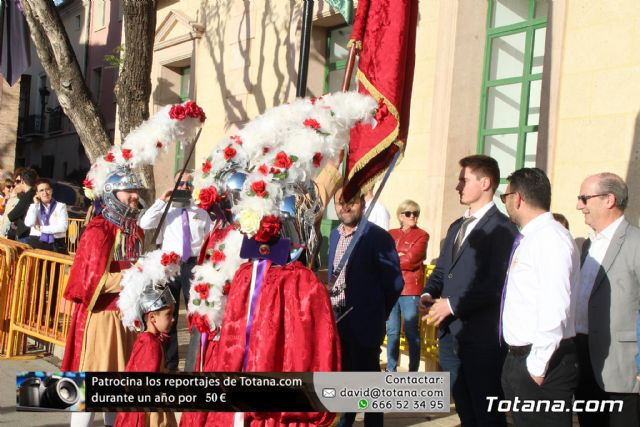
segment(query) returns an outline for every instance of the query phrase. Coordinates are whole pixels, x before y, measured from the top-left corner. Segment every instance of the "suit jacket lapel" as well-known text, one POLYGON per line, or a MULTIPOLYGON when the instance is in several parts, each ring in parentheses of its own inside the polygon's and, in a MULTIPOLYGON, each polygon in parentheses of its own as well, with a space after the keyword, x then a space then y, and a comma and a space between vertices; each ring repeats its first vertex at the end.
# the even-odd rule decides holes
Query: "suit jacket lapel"
MULTIPOLYGON (((465 250, 469 244, 470 239, 472 234, 482 229, 490 217, 497 211, 497 207, 494 205, 486 213, 477 223, 467 237, 463 242, 458 253, 453 261, 451 265, 451 270, 454 267, 461 255, 465 250)), ((462 226, 462 220, 459 225, 462 226)), ((461 228, 458 226, 458 230, 461 228)), ((456 231, 456 236, 457 234, 458 231, 456 231)), ((453 244, 452 249, 453 251, 453 244)))
POLYGON ((624 240, 627 228, 630 224, 624 219, 615 232, 610 243, 602 263, 595 280, 592 292, 592 295, 600 285, 611 267, 620 250, 624 240))
POLYGON ((588 254, 589 249, 591 244, 591 240, 590 239, 586 239, 583 244, 582 246, 581 255, 581 261, 580 266, 582 267, 588 254))

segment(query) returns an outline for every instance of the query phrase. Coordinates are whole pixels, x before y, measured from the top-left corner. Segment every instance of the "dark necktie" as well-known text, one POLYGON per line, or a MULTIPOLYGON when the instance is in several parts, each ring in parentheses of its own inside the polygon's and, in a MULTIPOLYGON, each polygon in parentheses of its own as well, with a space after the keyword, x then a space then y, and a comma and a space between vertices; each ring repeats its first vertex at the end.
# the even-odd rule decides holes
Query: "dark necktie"
POLYGON ((455 260, 461 247, 465 237, 466 231, 471 222, 472 222, 477 218, 471 216, 463 220, 462 224, 456 236, 453 247, 453 259, 455 260))
POLYGON ((499 341, 501 342, 503 335, 503 323, 502 319, 503 317, 504 305, 506 297, 508 277, 511 269, 511 265, 513 258, 515 252, 520 243, 524 236, 519 233, 516 236, 512 245, 512 248, 509 260, 508 269, 506 275, 501 297, 500 311, 499 326, 499 341))

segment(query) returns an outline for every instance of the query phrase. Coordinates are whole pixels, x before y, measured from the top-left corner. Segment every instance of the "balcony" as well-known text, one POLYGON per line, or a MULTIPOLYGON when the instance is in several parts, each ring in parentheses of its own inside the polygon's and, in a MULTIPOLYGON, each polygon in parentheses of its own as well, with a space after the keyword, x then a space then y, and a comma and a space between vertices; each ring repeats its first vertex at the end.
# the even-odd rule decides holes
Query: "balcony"
POLYGON ((45 121, 42 115, 33 114, 19 119, 18 130, 18 137, 32 137, 43 136, 45 132, 45 121))
POLYGON ((53 133, 65 131, 68 129, 68 119, 60 107, 56 107, 49 112, 48 123, 48 133, 53 133))

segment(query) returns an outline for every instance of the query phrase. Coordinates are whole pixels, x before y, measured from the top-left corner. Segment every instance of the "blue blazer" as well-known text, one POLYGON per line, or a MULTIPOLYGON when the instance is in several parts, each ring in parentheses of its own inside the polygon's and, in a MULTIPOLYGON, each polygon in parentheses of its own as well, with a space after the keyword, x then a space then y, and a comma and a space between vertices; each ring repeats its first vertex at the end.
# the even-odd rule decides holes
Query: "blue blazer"
POLYGON ((500 302, 513 242, 518 230, 494 205, 479 221, 465 240, 457 256, 453 259, 453 243, 462 223, 463 217, 453 222, 448 231, 436 267, 423 291, 435 298, 439 297, 448 298, 454 314, 443 321, 440 326, 439 337, 451 332, 459 342, 474 343, 498 347, 499 339, 499 322, 500 302))
MULTIPOLYGON (((367 221, 359 225, 365 227, 364 234, 353 250, 345 268, 346 287, 345 291, 346 307, 354 307, 340 322, 339 328, 364 347, 378 347, 382 344, 386 332, 385 323, 402 290, 404 283, 398 254, 393 239, 385 230, 374 224, 367 221)), ((331 233, 329 241, 328 274, 331 278, 336 249, 340 236, 336 228, 331 233)))

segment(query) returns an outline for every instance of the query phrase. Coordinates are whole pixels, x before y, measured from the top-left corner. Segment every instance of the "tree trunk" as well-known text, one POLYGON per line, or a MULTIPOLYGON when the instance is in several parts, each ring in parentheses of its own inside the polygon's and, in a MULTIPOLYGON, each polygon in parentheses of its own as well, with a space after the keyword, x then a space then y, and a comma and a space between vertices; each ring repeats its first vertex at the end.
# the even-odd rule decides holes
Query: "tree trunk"
POLYGON ((38 56, 56 94, 59 102, 64 112, 73 124, 87 155, 92 162, 110 149, 111 145, 106 129, 104 118, 94 102, 85 81, 64 27, 55 8, 54 2, 50 0, 22 0, 21 4, 38 56))
MULTIPOLYGON (((122 140, 129 133, 131 129, 136 127, 149 117, 149 101, 151 93, 151 72, 156 21, 156 0, 122 0, 124 29, 124 56, 115 89, 115 93, 118 107, 119 127, 122 140)), ((153 165, 141 168, 143 181, 149 190, 148 201, 154 199, 154 182, 153 165)))

